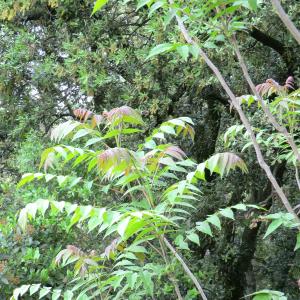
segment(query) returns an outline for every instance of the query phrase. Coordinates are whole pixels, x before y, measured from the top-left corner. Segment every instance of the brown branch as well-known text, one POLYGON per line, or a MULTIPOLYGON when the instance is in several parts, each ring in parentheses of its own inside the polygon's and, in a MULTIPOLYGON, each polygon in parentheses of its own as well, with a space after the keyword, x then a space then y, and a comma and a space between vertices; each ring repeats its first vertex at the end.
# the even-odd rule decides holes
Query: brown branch
POLYGON ((182 266, 186 273, 191 279, 197 288, 203 300, 207 300, 207 298, 199 282, 192 272, 190 270, 188 266, 177 252, 176 250, 165 237, 164 240, 164 241, 166 245, 173 254, 175 256, 182 266))
POLYGON ((282 7, 279 0, 271 0, 273 6, 278 14, 279 17, 285 25, 295 39, 297 40, 298 44, 300 44, 300 33, 299 31, 290 19, 282 7))
MULTIPOLYGON (((265 172, 268 178, 272 184, 282 203, 285 207, 289 213, 290 213, 294 216, 295 220, 300 223, 300 219, 295 213, 291 205, 283 191, 279 185, 276 179, 272 173, 270 167, 265 161, 259 145, 257 141, 256 137, 249 121, 242 109, 239 102, 234 94, 226 82, 224 78, 219 70, 209 58, 204 51, 199 47, 199 54, 204 60, 213 72, 226 92, 230 99, 231 103, 238 113, 242 122, 251 138, 257 158, 258 162, 260 166, 265 172)), ((197 43, 192 39, 187 30, 182 20, 174 10, 174 12, 179 28, 187 43, 194 45, 198 47, 197 43)), ((174 4, 173 0, 169 0, 169 2, 172 6, 174 4)))

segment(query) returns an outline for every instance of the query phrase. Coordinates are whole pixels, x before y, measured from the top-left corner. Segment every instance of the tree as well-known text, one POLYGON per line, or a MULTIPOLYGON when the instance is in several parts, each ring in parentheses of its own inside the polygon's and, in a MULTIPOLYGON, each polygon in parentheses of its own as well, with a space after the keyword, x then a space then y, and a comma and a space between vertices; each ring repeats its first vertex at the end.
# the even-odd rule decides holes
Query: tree
MULTIPOLYGON (((193 146, 190 141, 180 142, 180 146, 198 161, 206 161, 213 153, 223 152, 221 140, 228 126, 232 131, 228 134, 233 152, 244 149, 242 154, 250 169, 249 175, 239 176, 231 175, 221 181, 214 175, 206 174, 208 182, 202 184, 203 202, 197 204, 198 212, 192 213, 191 220, 198 221, 215 212, 217 207, 232 206, 240 202, 260 204, 274 212, 282 210, 265 176, 258 168, 255 155, 249 146, 249 140, 242 127, 229 127, 238 124, 238 115, 232 111, 226 95, 203 62, 189 54, 184 40, 175 29, 175 19, 165 18, 169 5, 165 3, 150 3, 152 10, 142 6, 137 12, 135 3, 127 2, 126 7, 118 1, 109 1, 90 17, 94 5, 89 1, 39 1, 33 5, 31 1, 14 2, 2 1, 0 5, 2 18, 1 77, 2 119, 1 138, 7 154, 14 161, 15 153, 7 150, 8 143, 13 151, 28 134, 28 128, 42 128, 42 135, 63 118, 75 117, 72 109, 83 106, 98 111, 126 104, 140 109, 148 126, 146 131, 148 135, 155 126, 167 120, 186 114, 195 121, 196 136, 193 146), (145 61, 146 57, 154 53, 154 45, 164 44, 155 52, 166 51, 145 61)), ((232 87, 235 96, 249 93, 240 65, 248 67, 248 74, 255 86, 269 78, 282 85, 291 74, 295 79, 294 88, 299 85, 298 70, 299 47, 276 16, 270 5, 263 3, 257 9, 255 1, 240 1, 250 10, 237 6, 228 10, 222 5, 218 8, 207 7, 207 0, 202 6, 208 10, 203 14, 197 9, 198 1, 189 3, 192 13, 184 6, 175 7, 180 13, 189 16, 184 21, 191 35, 205 50, 221 71, 227 84, 232 87), (225 32, 222 20, 229 21, 236 40, 227 40, 233 36, 225 32), (242 57, 235 58, 234 51, 242 57)), ((209 296, 220 299, 240 297, 272 284, 272 288, 284 291, 296 299, 294 252, 295 234, 289 229, 263 241, 267 219, 260 219, 253 222, 249 230, 248 221, 227 224, 217 239, 204 238, 199 246, 193 246, 194 252, 189 259, 192 271, 202 269, 201 282, 210 292, 209 296), (268 283, 261 275, 260 260, 270 267, 268 283), (270 244, 276 256, 273 263, 266 253, 270 244), (216 282, 209 283, 210 271, 217 278, 216 282), (278 265, 279 258, 286 263, 278 265)), ((251 106, 242 106, 255 131, 262 132, 257 140, 267 163, 280 186, 284 185, 284 189, 293 208, 297 203, 297 188, 292 161, 293 154, 282 136, 274 132, 263 112, 252 103, 251 96, 240 99, 251 106)), ((281 102, 280 97, 274 102, 274 93, 262 97, 280 125, 289 132, 292 127, 285 122, 290 119, 293 103, 284 114, 277 104, 281 102)), ((296 14, 299 4, 293 0, 283 7, 298 27, 296 14)), ((6 156, 2 156, 4 172, 20 173, 19 165, 15 164, 13 170, 6 156)), ((275 215, 272 220, 283 229, 283 224, 289 225, 288 215, 275 215)), ((84 192, 75 186, 76 191, 63 192, 64 197, 73 202, 72 193, 78 193, 84 205, 84 192)), ((56 196, 61 193, 50 185, 47 189, 56 196)), ((290 101, 298 100, 297 96, 290 94, 290 101)), ((297 138, 297 128, 291 132, 297 138)))

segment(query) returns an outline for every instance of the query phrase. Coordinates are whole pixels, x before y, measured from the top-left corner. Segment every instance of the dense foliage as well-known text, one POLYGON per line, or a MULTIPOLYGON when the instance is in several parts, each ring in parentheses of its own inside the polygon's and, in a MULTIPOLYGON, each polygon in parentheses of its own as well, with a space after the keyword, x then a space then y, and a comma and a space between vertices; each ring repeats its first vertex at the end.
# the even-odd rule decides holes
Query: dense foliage
POLYGON ((299 14, 300 4, 296 1, 262 1, 250 0, 206 1, 28 0, 0 0, 0 206, 0 299, 241 299, 300 299, 300 275, 299 166, 300 162, 299 131, 300 97, 299 14))

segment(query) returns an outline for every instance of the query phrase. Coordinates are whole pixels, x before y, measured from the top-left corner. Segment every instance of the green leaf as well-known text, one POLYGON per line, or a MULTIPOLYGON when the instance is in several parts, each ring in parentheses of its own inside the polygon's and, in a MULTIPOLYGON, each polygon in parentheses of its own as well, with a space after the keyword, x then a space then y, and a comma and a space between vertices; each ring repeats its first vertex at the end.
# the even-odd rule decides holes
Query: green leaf
POLYGON ((125 249, 128 251, 139 253, 147 253, 147 251, 143 246, 135 245, 131 245, 125 249))
POLYGON ((51 287, 45 287, 41 289, 39 295, 39 299, 40 299, 44 297, 48 294, 49 294, 50 290, 51 292, 51 287))
POLYGON ((80 177, 76 177, 72 179, 69 185, 69 188, 71 188, 80 182, 82 178, 80 177))
POLYGON ((174 44, 168 43, 163 43, 165 44, 161 44, 154 47, 150 52, 147 58, 145 59, 147 60, 152 57, 160 54, 166 52, 173 50, 175 48, 174 44))
POLYGON ((129 273, 127 276, 127 278, 128 284, 131 289, 134 289, 135 285, 137 281, 138 275, 138 273, 129 273))
POLYGON ((61 185, 62 187, 62 184, 66 181, 67 177, 68 176, 64 176, 60 175, 58 176, 57 177, 57 181, 60 187, 61 185))
POLYGON ((69 290, 65 292, 63 296, 64 298, 62 299, 67 300, 72 300, 73 294, 73 292, 69 290))
POLYGON ((222 174, 220 170, 218 165, 219 159, 220 158, 219 155, 215 155, 211 157, 206 161, 206 166, 210 171, 211 173, 215 172, 221 174, 222 174))
POLYGON ((153 296, 154 286, 154 284, 151 277, 152 277, 152 274, 151 273, 147 271, 143 271, 141 275, 142 275, 142 279, 144 284, 145 290, 146 288, 147 293, 153 296))
POLYGON ((81 129, 77 132, 75 132, 77 133, 73 136, 72 141, 76 141, 75 140, 87 135, 90 133, 90 130, 86 129, 81 129))
POLYGON ((284 296, 284 293, 277 291, 272 290, 264 289, 251 294, 244 296, 247 297, 254 296, 253 299, 254 300, 287 300, 287 298, 288 297, 284 296))
POLYGON ((160 125, 160 130, 165 133, 172 134, 172 135, 176 135, 176 133, 173 127, 166 125, 162 125, 161 127, 160 125))
POLYGON ((30 286, 31 285, 22 285, 19 289, 20 296, 23 296, 28 290, 30 286))
POLYGON ((56 176, 52 174, 46 174, 45 177, 46 182, 48 182, 54 178, 56 176))
POLYGON ((196 60, 199 56, 199 46, 197 45, 190 45, 189 48, 190 53, 194 56, 194 57, 196 60))
POLYGON ((20 181, 17 185, 17 188, 19 188, 27 183, 32 181, 34 178, 34 174, 32 173, 27 173, 23 175, 21 180, 20 181))
POLYGON ((32 295, 38 291, 41 285, 42 284, 34 284, 32 285, 31 286, 29 290, 30 292, 30 295, 32 295))
POLYGON ((203 180, 205 180, 205 163, 200 163, 197 167, 195 174, 196 178, 203 180))
POLYGON ((85 147, 87 147, 94 144, 99 142, 103 140, 103 138, 97 137, 93 138, 92 138, 87 141, 85 145, 85 147))
POLYGON ((215 44, 211 41, 206 41, 203 46, 206 48, 211 49, 216 49, 217 48, 216 44, 215 44))
POLYGON ((257 0, 248 0, 249 7, 253 10, 255 10, 256 12, 258 5, 257 0))
POLYGON ((45 213, 49 206, 49 200, 43 199, 41 199, 35 202, 38 208, 38 210, 42 213, 43 217, 45 213))
POLYGON ((239 210, 246 211, 247 210, 247 206, 245 204, 241 203, 237 204, 231 207, 236 209, 239 210))
POLYGON ((185 61, 187 61, 189 53, 189 46, 187 45, 182 45, 184 46, 180 46, 176 48, 177 51, 181 56, 184 60, 185 61))
POLYGON ((207 221, 215 226, 220 230, 221 230, 221 224, 220 220, 218 216, 214 214, 214 215, 209 216, 207 219, 207 221))
POLYGON ((137 6, 137 10, 138 10, 142 7, 151 2, 153 1, 151 0, 142 0, 138 2, 137 6))
POLYGON ((253 299, 254 300, 272 300, 272 297, 268 294, 258 294, 260 295, 256 295, 253 299))
POLYGON ((153 13, 164 5, 164 2, 162 1, 158 1, 154 3, 151 7, 149 11, 148 16, 151 16, 153 13))
POLYGON ((221 215, 227 218, 234 220, 234 214, 231 208, 226 208, 224 209, 220 209, 220 211, 219 211, 221 215))
POLYGON ((178 235, 175 240, 175 242, 178 247, 179 248, 185 250, 189 250, 188 244, 185 242, 182 235, 178 235))
POLYGON ((98 226, 102 224, 103 223, 103 219, 98 216, 95 216, 91 218, 90 219, 88 223, 88 228, 89 232, 96 228, 98 226))
POLYGON ((200 245, 199 236, 195 233, 191 232, 193 233, 188 234, 187 237, 189 240, 197 244, 198 245, 200 245))
POLYGON ((107 0, 97 0, 94 6, 93 10, 92 15, 96 13, 97 11, 101 10, 101 8, 109 1, 107 0))
POLYGON ((18 223, 22 230, 25 231, 27 223, 27 212, 26 208, 23 208, 20 212, 18 220, 18 223))
POLYGON ((300 247, 300 232, 298 232, 297 235, 296 245, 295 246, 294 251, 298 250, 300 247))
POLYGON ((210 225, 209 226, 208 222, 204 222, 206 221, 202 222, 198 222, 196 228, 200 231, 212 237, 213 236, 210 225))
POLYGON ((59 299, 59 298, 61 294, 61 290, 56 289, 54 290, 53 291, 51 300, 55 300, 59 299))
POLYGON ((283 219, 276 219, 272 221, 270 225, 269 225, 265 234, 264 237, 265 238, 273 232, 279 227, 283 224, 283 219))
POLYGON ((13 295, 13 299, 16 300, 18 299, 20 292, 20 288, 16 288, 15 290, 14 288, 13 295))
POLYGON ((118 224, 117 231, 120 235, 123 238, 129 222, 131 218, 132 217, 128 217, 124 219, 118 224))

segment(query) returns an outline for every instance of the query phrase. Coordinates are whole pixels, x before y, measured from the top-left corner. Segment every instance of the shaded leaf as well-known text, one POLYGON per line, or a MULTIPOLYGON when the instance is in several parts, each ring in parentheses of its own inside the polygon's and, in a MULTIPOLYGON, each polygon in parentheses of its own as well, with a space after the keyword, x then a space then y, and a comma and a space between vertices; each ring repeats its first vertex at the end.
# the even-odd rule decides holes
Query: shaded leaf
POLYGON ((161 44, 154 47, 150 52, 147 58, 145 59, 148 59, 152 57, 160 54, 163 53, 170 51, 174 49, 174 44, 166 43, 162 44, 161 44))

